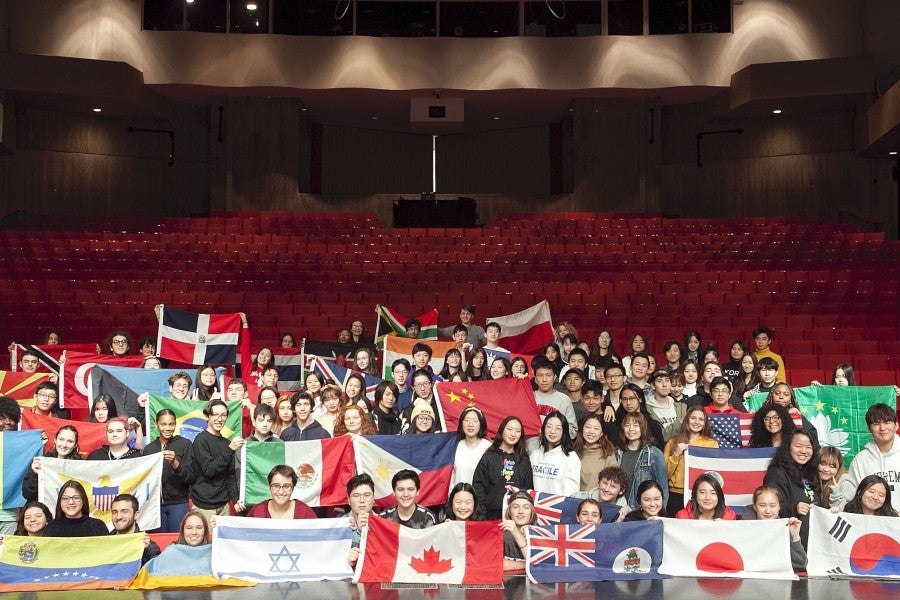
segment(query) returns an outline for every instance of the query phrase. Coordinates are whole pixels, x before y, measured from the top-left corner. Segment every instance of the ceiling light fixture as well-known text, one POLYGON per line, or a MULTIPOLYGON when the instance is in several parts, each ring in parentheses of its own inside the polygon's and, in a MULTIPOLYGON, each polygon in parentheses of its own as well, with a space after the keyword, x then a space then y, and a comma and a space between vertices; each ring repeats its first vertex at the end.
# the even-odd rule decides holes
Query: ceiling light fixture
POLYGON ((93 108, 92 111, 96 113, 98 113, 102 112, 102 109, 100 108, 93 108))
POLYGON ((252 2, 248 2, 246 5, 247 10, 250 11, 255 11, 257 8, 257 4, 252 2))
POLYGON ((773 112, 773 114, 782 114, 782 110, 780 109, 775 109, 771 112, 773 112))
POLYGON ((890 150, 889 155, 894 156, 898 155, 898 151, 891 151, 890 150))

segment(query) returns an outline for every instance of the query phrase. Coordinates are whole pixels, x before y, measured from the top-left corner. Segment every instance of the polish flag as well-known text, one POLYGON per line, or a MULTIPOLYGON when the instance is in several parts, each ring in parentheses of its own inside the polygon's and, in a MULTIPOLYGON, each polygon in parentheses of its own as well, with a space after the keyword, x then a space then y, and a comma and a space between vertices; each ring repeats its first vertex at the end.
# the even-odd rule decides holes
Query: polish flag
POLYGON ((500 584, 503 579, 503 544, 502 531, 496 521, 448 521, 434 527, 420 530, 402 526, 397 523, 371 515, 361 543, 360 556, 353 579, 354 583, 418 583, 492 585, 500 584))
POLYGON ((514 314, 488 318, 486 322, 497 322, 501 327, 501 337, 497 344, 513 353, 524 353, 542 347, 554 340, 549 303, 545 300, 538 304, 514 314))

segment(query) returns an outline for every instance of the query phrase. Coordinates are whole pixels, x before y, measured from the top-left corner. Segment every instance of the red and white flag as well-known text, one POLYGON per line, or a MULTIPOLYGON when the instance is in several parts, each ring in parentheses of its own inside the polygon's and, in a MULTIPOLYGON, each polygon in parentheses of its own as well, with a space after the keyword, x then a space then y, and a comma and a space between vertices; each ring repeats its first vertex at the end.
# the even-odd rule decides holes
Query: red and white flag
POLYGON ((514 314, 487 318, 486 322, 497 322, 501 327, 501 337, 497 344, 513 353, 524 353, 542 347, 554 340, 549 303, 545 300, 538 304, 514 314))
POLYGON ((431 528, 415 529, 372 515, 362 536, 361 551, 353 581, 357 583, 429 583, 487 585, 501 584, 503 578, 503 544, 502 531, 496 521, 449 521, 431 528))
POLYGON ((50 372, 58 374, 60 369, 59 360, 64 352, 84 352, 91 353, 96 351, 96 344, 90 343, 80 343, 78 344, 41 345, 15 344, 11 354, 11 370, 17 372, 19 359, 23 352, 28 351, 37 355, 40 365, 38 369, 41 372, 50 372))
POLYGON ((900 577, 900 518, 884 516, 870 516, 843 512, 836 515, 825 509, 813 505, 810 516, 808 555, 808 576, 832 577, 889 578, 896 580, 900 577))
POLYGON ((786 519, 741 521, 705 521, 689 519, 665 519, 663 531, 663 555, 659 573, 673 576, 777 579, 796 579, 791 563, 789 547, 789 533, 786 519))
POLYGON ((60 380, 60 406, 67 409, 78 408, 89 408, 89 398, 92 388, 90 377, 92 368, 98 364, 113 366, 130 367, 140 367, 144 357, 140 355, 134 355, 121 357, 105 354, 95 354, 76 352, 66 352, 60 380))
POLYGON ((193 365, 211 364, 216 365, 235 364, 238 344, 242 326, 240 313, 216 314, 197 314, 167 306, 163 306, 160 314, 157 346, 159 357, 193 365))
POLYGON ((762 483, 772 457, 776 448, 733 449, 729 448, 709 448, 690 446, 685 453, 684 492, 685 505, 690 502, 694 481, 702 474, 709 471, 717 472, 722 478, 726 505, 738 514, 742 514, 744 506, 751 504, 753 493, 762 483))

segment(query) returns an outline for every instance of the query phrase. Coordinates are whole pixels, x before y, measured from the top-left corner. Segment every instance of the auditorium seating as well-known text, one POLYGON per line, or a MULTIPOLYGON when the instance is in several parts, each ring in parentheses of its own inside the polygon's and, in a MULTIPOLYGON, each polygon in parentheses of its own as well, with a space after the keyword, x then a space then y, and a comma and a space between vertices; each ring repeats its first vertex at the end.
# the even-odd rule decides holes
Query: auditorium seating
POLYGON ((437 307, 443 325, 455 321, 460 303, 476 303, 480 318, 515 312, 546 298, 556 321, 571 320, 588 340, 602 327, 611 328, 620 353, 636 330, 645 334, 658 357, 665 340, 682 339, 685 329, 700 329, 706 343, 715 341, 724 356, 735 338, 750 342, 750 330, 762 323, 775 330, 774 346, 797 377, 827 379, 834 364, 848 361, 874 381, 897 380, 900 364, 899 314, 900 244, 857 227, 816 218, 670 219, 654 214, 543 213, 503 215, 485 229, 383 228, 373 214, 279 213, 217 213, 203 218, 41 217, 40 227, 5 225, 0 243, 0 301, 3 336, 33 343, 46 328, 59 328, 66 342, 101 340, 113 326, 128 327, 136 337, 154 332, 153 304, 168 303, 197 312, 248 312, 255 342, 274 342, 280 332, 330 340, 357 315, 373 330, 375 304, 384 304, 410 317, 437 307))

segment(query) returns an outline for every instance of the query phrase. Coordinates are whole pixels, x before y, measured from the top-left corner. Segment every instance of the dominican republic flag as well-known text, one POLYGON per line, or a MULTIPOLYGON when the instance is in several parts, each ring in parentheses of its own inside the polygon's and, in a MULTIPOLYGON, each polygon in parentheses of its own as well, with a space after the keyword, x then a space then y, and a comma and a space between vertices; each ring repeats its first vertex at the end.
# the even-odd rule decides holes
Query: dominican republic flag
POLYGON ((524 437, 540 435, 542 421, 529 380, 510 377, 497 380, 465 382, 439 382, 435 387, 440 415, 438 415, 444 431, 456 431, 459 415, 468 407, 476 407, 484 413, 488 428, 488 438, 494 437, 502 420, 510 415, 515 415, 522 421, 524 437))
POLYGON ((240 496, 246 505, 251 506, 270 498, 267 476, 273 467, 279 465, 288 465, 297 472, 298 480, 291 498, 302 501, 311 506, 331 506, 347 504, 346 482, 355 475, 355 456, 351 436, 340 436, 336 438, 281 443, 249 442, 241 449, 240 459, 243 466, 240 496))
MULTIPOLYGON (((407 337, 405 323, 410 319, 383 305, 377 305, 375 311, 378 318, 376 324, 375 341, 380 344, 387 335, 396 335, 400 337, 407 337)), ((433 309, 415 318, 421 325, 418 340, 436 340, 438 336, 438 314, 436 309, 433 309)))
POLYGON ((371 475, 375 484, 375 505, 385 508, 396 505, 391 480, 394 474, 403 469, 410 469, 417 473, 420 479, 420 485, 417 503, 427 506, 440 505, 447 501, 450 479, 452 474, 458 440, 455 433, 435 433, 431 434, 391 436, 386 435, 366 436, 354 436, 353 443, 355 451, 357 472, 371 475))
POLYGON ((11 354, 11 371, 19 371, 18 364, 21 353, 27 350, 35 353, 38 357, 40 364, 39 370, 43 372, 49 372, 59 375, 60 369, 59 361, 63 353, 70 352, 95 353, 97 348, 96 344, 84 343, 77 344, 41 345, 15 344, 11 354))
POLYGON ((265 583, 348 579, 354 574, 346 559, 352 543, 352 533, 346 518, 285 520, 226 516, 216 518, 216 525, 213 531, 211 567, 216 578, 235 578, 247 581, 265 583))
POLYGON ((37 386, 41 383, 49 380, 49 374, 45 373, 28 373, 8 371, 0 371, 0 395, 7 396, 19 401, 20 406, 34 406, 34 396, 37 386))
POLYGON ((502 531, 496 521, 450 521, 425 529, 412 529, 370 514, 368 527, 363 533, 360 556, 353 579, 354 583, 418 583, 488 585, 500 584, 503 579, 503 544, 502 531))
MULTIPOLYGON (((274 358, 274 364, 277 369, 279 374, 278 385, 278 389, 282 391, 297 391, 301 389, 303 385, 303 352, 301 348, 287 348, 276 347, 268 349, 272 351, 274 358)), ((251 353, 251 364, 255 364, 256 357, 262 347, 254 349, 251 353)), ((243 364, 243 357, 239 350, 237 357, 237 364, 243 364)))
MULTIPOLYGON (((751 434, 751 426, 755 413, 723 414, 710 413, 707 416, 713 438, 717 440, 720 448, 748 448, 751 434)), ((794 425, 798 428, 802 426, 802 419, 800 415, 793 415, 794 425)))
POLYGON ((159 357, 193 365, 213 364, 217 365, 234 364, 236 360, 237 350, 242 323, 239 313, 217 314, 197 314, 163 305, 159 323, 157 346, 159 357))
MULTIPOLYGON (((144 409, 139 406, 137 399, 144 392, 159 396, 169 395, 168 377, 183 371, 180 369, 144 369, 137 367, 120 367, 105 365, 97 365, 91 369, 89 381, 91 391, 90 403, 92 408, 94 398, 101 394, 109 394, 114 398, 118 414, 138 418, 144 418, 144 409)), ((216 368, 218 387, 224 392, 224 368, 216 368)), ((193 381, 187 398, 192 398, 197 382, 193 381)), ((195 373, 190 373, 192 381, 195 373)))
POLYGON ((721 577, 773 579, 796 579, 792 567, 789 548, 789 535, 786 519, 741 521, 705 521, 689 519, 664 519, 663 556, 659 572, 668 575, 690 577, 721 577))
POLYGON ((162 453, 112 461, 87 461, 42 457, 38 488, 40 500, 54 512, 60 488, 66 481, 75 480, 81 483, 87 493, 89 516, 99 519, 111 527, 111 516, 110 509, 113 497, 121 493, 133 494, 140 503, 140 514, 138 524, 143 532, 160 527, 161 482, 163 463, 162 453))
POLYGON ((690 446, 685 453, 684 486, 685 505, 690 501, 693 483, 698 476, 708 471, 713 471, 721 475, 724 481, 723 490, 727 506, 740 515, 746 505, 752 504, 752 494, 762 483, 770 461, 776 450, 775 448, 744 449, 708 448, 690 446))
POLYGON ((30 411, 22 411, 21 430, 42 430, 47 434, 47 439, 44 445, 44 452, 54 449, 55 443, 55 435, 62 426, 74 426, 78 432, 78 447, 80 454, 84 456, 94 450, 99 448, 107 443, 106 430, 106 424, 62 419, 36 414, 30 411))
POLYGON ((561 525, 546 527, 527 527, 526 534, 528 539, 526 573, 533 583, 545 583, 663 578, 658 572, 662 557, 663 524, 661 520, 594 525, 561 525))
POLYGON ((812 577, 821 576, 896 578, 900 578, 900 519, 895 517, 869 516, 847 513, 832 514, 829 510, 814 506, 811 510, 808 551, 808 575, 812 577))
POLYGON ((531 351, 546 345, 554 340, 554 335, 550 312, 549 303, 545 300, 520 312, 508 315, 488 318, 485 322, 497 322, 501 327, 501 337, 498 341, 498 345, 513 352, 520 353, 531 351))
POLYGON ((12 509, 24 506, 26 502, 22 494, 22 485, 25 475, 31 468, 33 458, 42 454, 43 444, 38 431, 10 431, 0 433, 0 490, 0 509, 12 509))
MULTIPOLYGON (((504 497, 503 506, 508 506, 511 496, 517 492, 522 491, 529 493, 533 500, 537 517, 537 526, 551 526, 571 524, 577 524, 577 509, 583 498, 553 494, 534 490, 520 489, 513 486, 507 486, 507 491, 504 497)), ((614 523, 618 517, 621 507, 613 504, 601 503, 602 523, 614 523)))
POLYGON ((141 566, 141 559, 144 548, 144 533, 129 534, 91 538, 88 544, 84 538, 7 536, 0 552, 0 578, 4 592, 103 589, 126 587, 131 583, 141 566))
POLYGON ((90 377, 92 369, 98 364, 110 366, 129 367, 140 367, 144 357, 139 355, 131 355, 122 357, 105 354, 99 354, 75 352, 66 352, 61 375, 59 379, 60 385, 59 395, 61 407, 66 408, 87 409, 93 401, 90 377))
POLYGON ((363 376, 365 383, 365 395, 370 402, 374 401, 374 396, 375 388, 384 380, 375 376, 369 374, 356 371, 316 357, 313 362, 313 371, 318 373, 327 379, 332 380, 343 389, 346 385, 348 379, 353 373, 363 376))
POLYGON ((432 350, 432 357, 429 364, 434 374, 439 373, 443 366, 446 353, 451 349, 457 349, 457 342, 449 341, 417 340, 395 336, 386 336, 383 342, 384 353, 382 363, 385 380, 393 380, 391 366, 396 359, 405 358, 413 366, 412 349, 416 343, 426 343, 432 350))

